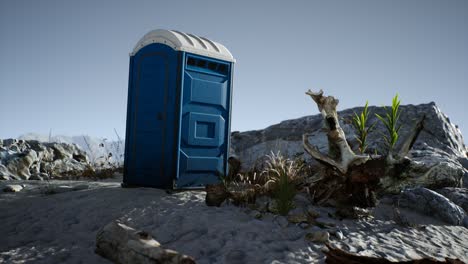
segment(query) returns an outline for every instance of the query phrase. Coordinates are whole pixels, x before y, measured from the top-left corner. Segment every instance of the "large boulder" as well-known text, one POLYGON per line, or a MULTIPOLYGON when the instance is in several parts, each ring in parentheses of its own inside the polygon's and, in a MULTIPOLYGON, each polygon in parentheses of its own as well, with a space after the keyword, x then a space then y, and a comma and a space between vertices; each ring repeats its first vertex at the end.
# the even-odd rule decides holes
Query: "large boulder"
MULTIPOLYGON (((400 138, 404 138, 409 134, 415 123, 422 115, 426 116, 424 127, 409 154, 412 159, 405 186, 416 186, 420 185, 432 188, 440 188, 448 186, 457 187, 461 185, 464 177, 468 178, 467 171, 460 162, 458 158, 466 158, 467 149, 463 141, 463 137, 458 127, 450 122, 449 118, 433 103, 416 105, 405 105, 400 107, 402 113, 399 121, 402 126, 400 133, 400 138)), ((323 125, 323 117, 319 114, 284 121, 261 130, 241 132, 233 132, 231 138, 231 155, 236 156, 241 162, 243 171, 248 170, 263 163, 266 155, 279 151, 285 156, 292 158, 301 158, 309 162, 314 163, 310 156, 304 152, 302 142, 302 135, 306 133, 310 134, 309 141, 324 153, 328 153, 328 142, 326 134, 322 131, 323 125)), ((382 133, 386 132, 382 123, 375 117, 375 113, 384 115, 386 110, 382 107, 369 106, 370 113, 369 124, 376 124, 375 130, 368 135, 368 153, 385 153, 385 146, 382 139, 382 133)), ((355 131, 352 125, 353 114, 362 112, 362 106, 337 112, 340 117, 340 125, 346 134, 347 140, 354 151, 358 152, 358 144, 355 131)))
POLYGON ((433 216, 451 225, 460 225, 464 224, 465 216, 466 216, 464 210, 444 196, 434 191, 421 187, 416 188, 410 188, 405 190, 399 195, 397 203, 399 206, 411 209, 427 215, 433 216))

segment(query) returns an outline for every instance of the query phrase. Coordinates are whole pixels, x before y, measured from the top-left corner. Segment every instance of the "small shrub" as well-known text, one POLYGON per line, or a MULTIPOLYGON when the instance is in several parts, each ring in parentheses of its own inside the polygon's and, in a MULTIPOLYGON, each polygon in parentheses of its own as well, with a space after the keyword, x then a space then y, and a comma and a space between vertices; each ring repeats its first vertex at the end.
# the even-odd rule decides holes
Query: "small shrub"
POLYGON ((271 155, 267 155, 268 159, 266 163, 266 168, 263 173, 269 181, 273 182, 272 194, 276 204, 276 208, 279 214, 283 215, 287 215, 290 210, 294 208, 294 203, 293 199, 296 194, 296 181, 300 178, 300 174, 303 166, 292 160, 285 158, 278 152, 277 154, 272 153, 271 155))
POLYGON ((368 145, 367 142, 367 138, 368 134, 372 131, 375 125, 374 123, 370 126, 367 125, 369 115, 368 106, 368 102, 367 100, 363 110, 360 114, 354 113, 353 120, 352 118, 352 123, 357 132, 357 134, 356 138, 359 143, 359 149, 362 155, 366 150, 368 145))
POLYGON ((383 135, 384 140, 388 147, 389 153, 393 148, 398 140, 399 135, 399 131, 402 125, 397 125, 401 112, 399 111, 400 101, 397 94, 393 99, 391 109, 384 108, 386 111, 385 117, 381 116, 382 115, 375 114, 378 119, 384 124, 387 131, 388 135, 383 135))

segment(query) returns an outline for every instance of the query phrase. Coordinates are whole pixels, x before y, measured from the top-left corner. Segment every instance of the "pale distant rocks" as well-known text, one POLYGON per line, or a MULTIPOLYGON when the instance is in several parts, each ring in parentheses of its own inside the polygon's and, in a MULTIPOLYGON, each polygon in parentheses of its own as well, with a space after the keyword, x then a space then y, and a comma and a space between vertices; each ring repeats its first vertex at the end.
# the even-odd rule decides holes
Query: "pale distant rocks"
POLYGON ((79 174, 88 168, 90 164, 89 159, 85 151, 81 150, 77 145, 64 143, 46 143, 32 140, 4 139, 0 148, 0 179, 5 180, 26 180, 30 179, 35 180, 43 180, 50 177, 59 177, 74 174, 79 174))

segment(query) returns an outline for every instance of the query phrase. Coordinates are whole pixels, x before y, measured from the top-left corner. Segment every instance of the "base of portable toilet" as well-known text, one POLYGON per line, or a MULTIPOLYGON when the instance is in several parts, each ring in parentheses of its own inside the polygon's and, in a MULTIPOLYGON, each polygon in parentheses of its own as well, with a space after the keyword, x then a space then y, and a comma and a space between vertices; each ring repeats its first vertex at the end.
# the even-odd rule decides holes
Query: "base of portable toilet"
POLYGON ((234 60, 230 52, 222 45, 202 37, 171 30, 154 30, 145 35, 137 44, 130 56, 130 66, 128 96, 124 172, 123 186, 144 186, 171 189, 176 188, 200 188, 206 185, 220 182, 220 178, 228 173, 227 159, 229 154, 232 78, 234 60))

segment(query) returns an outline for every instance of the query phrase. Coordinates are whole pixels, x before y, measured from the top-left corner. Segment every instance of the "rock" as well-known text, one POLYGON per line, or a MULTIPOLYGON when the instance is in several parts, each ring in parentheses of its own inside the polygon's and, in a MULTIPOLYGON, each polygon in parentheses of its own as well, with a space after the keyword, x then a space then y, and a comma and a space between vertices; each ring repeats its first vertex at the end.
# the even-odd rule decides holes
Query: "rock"
POLYGON ((422 187, 412 188, 404 190, 399 197, 398 204, 402 207, 409 208, 424 214, 435 217, 449 224, 456 225, 461 225, 464 218, 465 214, 462 208, 452 202, 447 198, 436 192, 422 187))
POLYGON ((466 171, 465 172, 463 178, 463 186, 464 188, 468 188, 468 170, 466 171))
POLYGON ((72 157, 75 160, 79 162, 88 163, 89 161, 88 156, 84 153, 74 153, 72 157))
POLYGON ((459 156, 458 161, 466 170, 468 170, 468 158, 464 157, 460 157, 459 156))
POLYGON ((173 250, 162 248, 159 242, 153 239, 151 235, 143 231, 138 231, 134 229, 116 221, 114 221, 98 231, 96 238, 96 253, 116 263, 140 263, 144 264, 157 263, 179 263, 190 264, 195 262, 191 257, 181 254, 173 250))
POLYGON ((287 216, 287 220, 291 223, 297 224, 302 223, 308 223, 308 217, 304 214, 292 214, 287 216))
POLYGON ((42 170, 42 166, 44 166, 44 170, 43 171, 50 171, 53 176, 60 177, 66 175, 79 175, 87 168, 87 164, 83 163, 81 163, 73 159, 66 159, 62 160, 58 159, 60 160, 54 160, 53 162, 43 163, 41 165, 41 170, 42 170))
POLYGON ((312 218, 314 219, 319 217, 320 215, 320 213, 316 211, 311 207, 310 206, 307 210, 307 215, 312 218))
POLYGON ((281 216, 277 216, 274 218, 274 222, 276 222, 280 227, 285 228, 287 227, 289 223, 287 219, 285 217, 281 216))
POLYGON ((69 147, 72 146, 64 143, 49 143, 48 147, 52 148, 54 151, 54 160, 61 159, 72 159, 73 157, 73 147, 69 147))
POLYGON ((327 231, 314 231, 316 232, 307 233, 305 237, 306 240, 317 243, 324 243, 328 242, 330 235, 327 231))
POLYGON ((16 145, 11 145, 9 148, 9 150, 17 153, 20 152, 20 148, 16 145))
POLYGON ((37 174, 41 173, 40 172, 40 164, 37 160, 29 167, 29 171, 30 175, 37 174))
POLYGON ((2 164, 0 164, 0 180, 8 180, 12 177, 10 177, 10 173, 6 167, 2 164))
POLYGON ((24 187, 24 185, 6 185, 3 190, 5 192, 20 192, 24 187))
POLYGON ((3 141, 4 140, 0 139, 0 146, 3 146, 3 141))
MULTIPOLYGON (((465 170, 458 159, 460 157, 466 157, 466 150, 460 130, 454 125, 449 120, 433 102, 428 104, 400 106, 401 112, 400 123, 402 127, 400 131, 400 138, 405 138, 412 128, 415 121, 424 114, 426 115, 424 127, 416 141, 410 154, 414 163, 411 164, 411 170, 405 175, 408 179, 404 186, 414 187, 419 186, 432 188, 453 187, 459 187, 464 176, 465 170)), ((241 132, 232 132, 231 143, 232 154, 240 159, 243 171, 253 168, 257 164, 261 164, 267 154, 279 151, 288 158, 301 158, 313 165, 315 162, 310 156, 304 153, 301 136, 305 133, 310 133, 309 140, 323 152, 328 152, 328 143, 326 134, 321 131, 324 123, 320 114, 284 121, 261 130, 241 132)), ((384 126, 377 119, 374 114, 385 114, 385 108, 372 106, 368 108, 371 113, 369 117, 369 123, 376 123, 375 131, 368 135, 369 151, 383 153, 385 148, 382 142, 382 134, 385 130, 384 126)), ((343 129, 349 142, 356 147, 355 132, 351 122, 354 112, 360 112, 362 107, 351 108, 338 113, 341 118, 340 125, 343 129)))
POLYGON ((436 191, 450 200, 450 201, 464 209, 465 212, 468 213, 468 189, 464 188, 453 188, 448 187, 441 189, 440 189, 436 191))
POLYGON ((44 143, 34 140, 22 140, 11 139, 3 141, 9 144, 4 148, 0 149, 0 164, 4 164, 8 168, 8 173, 2 173, 7 175, 0 177, 5 179, 7 178, 28 179, 31 175, 35 175, 34 179, 44 178, 36 176, 41 173, 49 173, 55 177, 70 176, 75 176, 80 175, 86 170, 89 165, 86 153, 80 149, 77 145, 73 144, 59 143, 44 143))
POLYGON ((13 139, 9 138, 11 139, 4 139, 3 142, 3 146, 7 147, 7 148, 14 144, 15 144, 19 141, 17 139, 13 139))
POLYGON ((31 149, 33 149, 37 154, 39 159, 42 161, 52 162, 54 159, 54 153, 53 149, 49 148, 48 148, 43 144, 38 141, 34 140, 29 140, 31 141, 27 141, 27 143, 31 149))
POLYGON ((17 154, 9 160, 7 162, 6 166, 10 172, 10 173, 18 176, 22 179, 26 179, 27 180, 31 176, 30 173, 29 168, 30 170, 31 165, 38 161, 37 155, 35 151, 33 150, 29 150, 24 153, 17 154))

